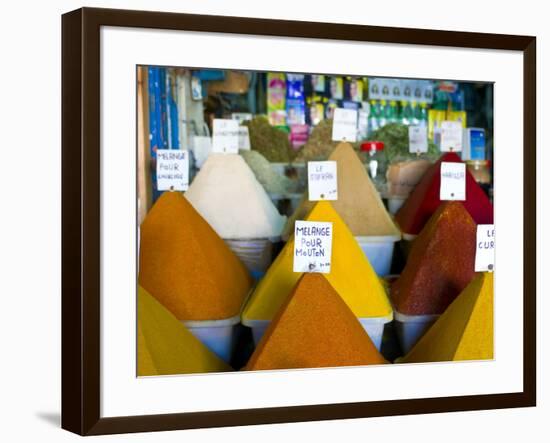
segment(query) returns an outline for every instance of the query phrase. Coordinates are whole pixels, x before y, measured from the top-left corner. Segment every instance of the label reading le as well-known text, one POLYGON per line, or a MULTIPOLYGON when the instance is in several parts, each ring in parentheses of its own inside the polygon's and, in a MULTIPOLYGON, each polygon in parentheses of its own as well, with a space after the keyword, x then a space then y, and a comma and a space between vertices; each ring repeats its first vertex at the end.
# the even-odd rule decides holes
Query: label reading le
POLYGON ((356 142, 357 138, 357 124, 358 112, 354 109, 350 109, 336 108, 334 111, 334 115, 332 133, 332 139, 335 141, 341 141, 356 142))
POLYGON ((159 149, 155 152, 157 156, 156 161, 157 189, 160 191, 172 190, 179 191, 184 191, 188 189, 189 177, 189 158, 188 151, 184 150, 173 150, 159 149))
POLYGON ((337 200, 337 161, 312 161, 308 163, 308 197, 310 201, 329 200, 337 200))
POLYGON ((301 221, 295 221, 295 239, 293 268, 293 272, 330 273, 331 265, 332 243, 332 231, 333 227, 331 222, 301 221))
POLYGON ((482 224, 477 226, 476 243, 475 272, 492 272, 494 269, 495 254, 494 256, 495 246, 495 231, 494 224, 482 224))
POLYGON ((250 150, 251 148, 250 143, 249 132, 248 127, 244 126, 239 126, 238 130, 239 138, 238 136, 239 144, 239 150, 250 150))
POLYGON ((239 126, 238 121, 227 119, 214 119, 213 126, 213 131, 212 152, 217 153, 235 154, 238 153, 239 147, 239 126))
POLYGON ((441 169, 440 200, 455 200, 462 201, 466 200, 466 167, 465 163, 457 162, 441 162, 441 169))
POLYGON ((409 136, 409 153, 424 153, 428 151, 427 128, 426 126, 409 126, 408 130, 409 136))
POLYGON ((446 152, 453 151, 455 152, 462 151, 463 129, 461 122, 453 121, 443 121, 441 124, 441 133, 440 152, 446 152))

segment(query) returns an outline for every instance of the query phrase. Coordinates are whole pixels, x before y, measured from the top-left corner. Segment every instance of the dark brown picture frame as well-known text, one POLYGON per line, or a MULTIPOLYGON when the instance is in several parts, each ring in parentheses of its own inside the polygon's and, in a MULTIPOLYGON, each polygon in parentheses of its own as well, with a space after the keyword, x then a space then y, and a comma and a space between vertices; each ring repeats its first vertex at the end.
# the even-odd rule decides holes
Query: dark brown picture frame
POLYGON ((536 37, 305 22, 121 10, 84 8, 62 15, 62 427, 77 434, 90 435, 306 421, 535 406, 536 402, 536 43, 536 37), (100 418, 100 30, 102 26, 162 29, 372 42, 521 51, 523 55, 524 127, 523 153, 524 165, 524 256, 523 305, 524 309, 523 348, 523 392, 513 393, 301 406, 105 418, 100 418))

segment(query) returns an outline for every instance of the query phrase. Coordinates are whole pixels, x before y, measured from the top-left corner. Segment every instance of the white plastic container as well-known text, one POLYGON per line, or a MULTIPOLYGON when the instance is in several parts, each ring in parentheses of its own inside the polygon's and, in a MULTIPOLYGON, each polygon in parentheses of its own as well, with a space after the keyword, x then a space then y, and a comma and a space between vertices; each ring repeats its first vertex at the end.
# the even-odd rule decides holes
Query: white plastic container
POLYGON ((230 362, 235 342, 235 327, 240 321, 240 316, 238 315, 227 319, 204 321, 181 321, 189 329, 191 333, 219 357, 226 362, 230 362))
POLYGON ((395 215, 397 212, 401 207, 405 201, 407 197, 399 197, 395 196, 393 197, 389 197, 387 198, 388 206, 388 210, 390 214, 395 215))
POLYGON ((373 236, 355 237, 368 260, 378 276, 385 276, 390 273, 395 243, 401 239, 401 237, 397 235, 391 236, 373 236))
POLYGON ((274 239, 265 238, 263 239, 246 239, 242 240, 228 239, 224 239, 225 242, 234 253, 238 256, 249 271, 261 272, 265 272, 271 264, 273 260, 273 243, 279 239, 274 239))
MULTIPOLYGON (((378 350, 380 350, 385 323, 391 322, 394 316, 391 315, 387 317, 358 318, 362 326, 367 333, 378 350)), ((243 320, 243 325, 250 327, 252 330, 253 339, 256 346, 257 346, 265 332, 271 321, 269 320, 243 320)))
POLYGON ((396 333, 398 338, 404 355, 408 353, 418 341, 440 316, 439 314, 427 315, 407 315, 394 311, 395 327, 396 333))

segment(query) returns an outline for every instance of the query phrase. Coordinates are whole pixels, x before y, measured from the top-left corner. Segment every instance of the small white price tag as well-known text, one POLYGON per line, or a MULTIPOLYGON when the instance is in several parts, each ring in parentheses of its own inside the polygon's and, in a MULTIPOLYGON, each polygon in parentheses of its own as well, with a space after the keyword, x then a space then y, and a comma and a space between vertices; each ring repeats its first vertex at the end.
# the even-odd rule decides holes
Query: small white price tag
POLYGON ((250 150, 251 148, 250 143, 249 132, 248 127, 244 126, 239 126, 238 130, 239 138, 239 150, 250 150))
POLYGON ((188 189, 189 177, 189 156, 187 150, 174 150, 158 149, 156 152, 156 167, 157 189, 160 191, 172 190, 179 191, 184 191, 188 189))
POLYGON ((329 200, 338 200, 337 189, 337 161, 310 161, 308 164, 308 198, 310 201, 329 200))
POLYGON ((409 153, 424 153, 428 151, 427 126, 409 126, 408 130, 409 136, 409 153))
POLYGON ((494 256, 495 244, 495 231, 494 224, 482 224, 477 226, 476 245, 475 268, 475 272, 484 272, 488 271, 492 272, 494 269, 495 254, 494 256))
POLYGON ((326 273, 330 273, 331 263, 333 227, 331 222, 303 221, 295 221, 295 236, 293 270, 295 272, 326 273))
POLYGON ((462 201, 466 200, 466 167, 465 163, 457 162, 442 162, 441 165, 440 196, 440 200, 455 200, 462 201))
POLYGON ((462 151, 463 135, 463 130, 461 122, 453 121, 443 121, 441 124, 440 152, 446 152, 453 151, 455 152, 462 151))
POLYGON ((239 147, 239 125, 237 120, 223 119, 214 119, 213 124, 213 129, 212 152, 219 153, 233 154, 238 153, 239 147))
POLYGON ((231 116, 232 119, 238 121, 239 123, 240 124, 246 121, 252 120, 253 116, 251 113, 232 113, 231 116))
POLYGON ((341 141, 356 142, 357 138, 357 124, 358 114, 357 110, 353 109, 336 108, 334 111, 332 134, 332 140, 337 141, 341 141))

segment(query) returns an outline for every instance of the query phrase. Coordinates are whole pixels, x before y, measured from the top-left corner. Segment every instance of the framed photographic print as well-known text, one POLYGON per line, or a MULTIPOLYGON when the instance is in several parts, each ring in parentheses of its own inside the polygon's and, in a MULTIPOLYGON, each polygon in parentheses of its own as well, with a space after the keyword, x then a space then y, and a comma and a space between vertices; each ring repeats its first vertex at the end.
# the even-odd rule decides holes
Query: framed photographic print
POLYGON ((88 435, 534 406, 536 401, 536 188, 535 37, 244 18, 84 8, 63 15, 62 180, 62 427, 75 433, 88 435))

